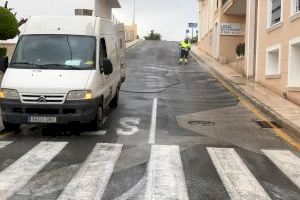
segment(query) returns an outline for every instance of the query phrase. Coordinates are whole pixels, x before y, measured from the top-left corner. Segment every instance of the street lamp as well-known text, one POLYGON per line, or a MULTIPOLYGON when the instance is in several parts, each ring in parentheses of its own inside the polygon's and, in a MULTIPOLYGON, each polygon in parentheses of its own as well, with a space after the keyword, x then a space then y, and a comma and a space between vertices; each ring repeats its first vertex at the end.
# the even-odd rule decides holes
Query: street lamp
POLYGON ((133 26, 135 23, 135 17, 136 7, 135 0, 133 0, 133 26))

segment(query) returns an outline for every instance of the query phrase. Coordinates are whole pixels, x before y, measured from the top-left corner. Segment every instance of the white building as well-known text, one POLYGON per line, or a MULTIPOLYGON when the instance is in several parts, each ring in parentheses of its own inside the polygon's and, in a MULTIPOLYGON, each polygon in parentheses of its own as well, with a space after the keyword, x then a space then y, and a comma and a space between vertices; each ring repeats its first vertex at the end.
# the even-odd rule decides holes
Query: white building
POLYGON ((112 8, 121 8, 120 4, 118 0, 25 0, 27 1, 21 0, 0 0, 0 5, 4 5, 5 1, 9 1, 8 2, 9 7, 14 8, 14 12, 17 12, 17 17, 20 18, 24 17, 27 18, 31 16, 40 15, 61 15, 63 16, 74 15, 76 9, 88 9, 93 10, 93 15, 96 16, 107 19, 112 19, 112 8))
MULTIPOLYGON (((106 19, 112 20, 113 16, 111 11, 115 8, 121 8, 120 4, 118 0, 0 0, 0 6, 4 6, 5 2, 8 1, 8 8, 14 8, 12 12, 16 12, 18 19, 24 18, 28 18, 31 16, 35 16, 39 15, 46 16, 70 16, 75 15, 75 9, 88 9, 93 11, 93 16, 97 16, 106 19)), ((5 41, 0 41, 0 47, 4 47, 7 48, 7 55, 11 58, 15 45, 17 38, 5 41)), ((23 27, 20 27, 21 32, 23 27)))

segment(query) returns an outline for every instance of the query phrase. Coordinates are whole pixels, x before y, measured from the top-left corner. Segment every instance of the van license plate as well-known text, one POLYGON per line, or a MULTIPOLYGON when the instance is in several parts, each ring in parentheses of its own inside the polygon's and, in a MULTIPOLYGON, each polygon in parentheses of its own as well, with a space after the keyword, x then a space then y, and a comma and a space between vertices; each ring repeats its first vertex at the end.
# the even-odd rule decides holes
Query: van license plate
POLYGON ((29 122, 32 123, 55 123, 57 122, 57 118, 55 117, 29 117, 29 122))

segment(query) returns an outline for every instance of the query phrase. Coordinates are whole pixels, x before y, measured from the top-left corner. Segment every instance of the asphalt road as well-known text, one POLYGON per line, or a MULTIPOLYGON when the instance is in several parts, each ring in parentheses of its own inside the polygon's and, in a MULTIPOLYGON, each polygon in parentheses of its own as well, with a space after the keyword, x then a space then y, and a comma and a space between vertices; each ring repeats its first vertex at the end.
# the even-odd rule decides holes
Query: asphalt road
POLYGON ((214 199, 300 199, 300 153, 274 135, 273 129, 261 128, 256 122, 257 116, 248 110, 207 71, 206 66, 200 65, 191 58, 189 65, 178 65, 178 44, 174 42, 145 42, 139 44, 128 52, 126 81, 123 85, 118 108, 113 110, 107 108, 104 129, 98 132, 90 132, 78 129, 69 131, 70 127, 61 127, 23 126, 18 136, 13 134, 0 140, 0 199, 105 199, 132 200, 155 199, 159 200, 214 199))

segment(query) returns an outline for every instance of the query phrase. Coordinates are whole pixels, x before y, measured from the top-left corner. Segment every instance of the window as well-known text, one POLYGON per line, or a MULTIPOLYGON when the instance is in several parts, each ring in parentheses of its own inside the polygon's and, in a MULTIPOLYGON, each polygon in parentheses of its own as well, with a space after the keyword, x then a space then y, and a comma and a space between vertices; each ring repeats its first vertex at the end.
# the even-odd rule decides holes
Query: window
POLYGON ((292 6, 291 10, 291 14, 294 14, 300 11, 300 0, 291 0, 291 6, 292 6))
POLYGON ((71 70, 82 70, 86 69, 87 70, 95 68, 96 37, 86 36, 62 35, 25 35, 20 38, 17 46, 12 60, 11 67, 16 68, 27 68, 31 69, 40 68, 50 69, 71 70))
POLYGON ((289 61, 288 78, 288 86, 291 87, 300 87, 300 38, 298 38, 291 41, 290 40, 289 55, 289 61))
POLYGON ((271 0, 271 21, 270 25, 276 24, 277 23, 281 21, 281 0, 271 0))
POLYGON ((100 39, 99 54, 99 62, 101 74, 103 71, 103 62, 104 58, 107 58, 107 53, 106 42, 104 38, 102 38, 100 39))
POLYGON ((266 61, 266 73, 265 71, 266 76, 270 76, 270 78, 278 78, 273 75, 280 75, 280 45, 276 45, 276 46, 268 48, 267 50, 266 61))
POLYGON ((104 38, 101 38, 101 49, 100 53, 103 58, 107 58, 107 51, 106 42, 104 38))

